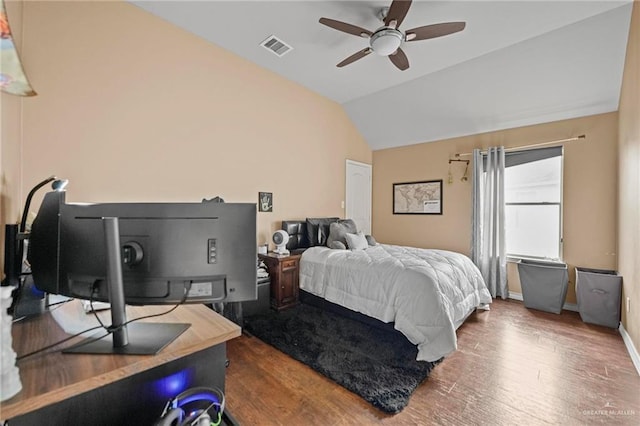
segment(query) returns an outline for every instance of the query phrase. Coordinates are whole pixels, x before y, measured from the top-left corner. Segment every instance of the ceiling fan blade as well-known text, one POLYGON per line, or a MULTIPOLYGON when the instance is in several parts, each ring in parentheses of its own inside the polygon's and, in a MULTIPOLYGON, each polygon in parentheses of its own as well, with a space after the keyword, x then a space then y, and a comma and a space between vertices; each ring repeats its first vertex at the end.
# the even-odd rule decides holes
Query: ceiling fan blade
POLYGON ((369 37, 373 34, 371 32, 363 28, 354 25, 331 19, 322 17, 319 20, 320 23, 332 28, 343 32, 361 37, 369 37))
POLYGON ((349 64, 366 56, 372 52, 372 48, 366 48, 362 50, 361 50, 345 59, 341 62, 337 64, 337 67, 343 67, 349 64))
POLYGON ((409 68, 409 63, 408 59, 406 55, 401 48, 398 48, 395 53, 389 55, 389 58, 394 65, 399 69, 403 71, 409 68))
POLYGON ((386 16, 384 20, 385 25, 389 26, 393 20, 394 21, 396 30, 400 25, 406 16, 408 12, 412 2, 411 0, 394 0, 390 6, 386 16))
POLYGON ((447 35, 461 31, 465 28, 466 24, 465 22, 450 22, 444 23, 424 26, 405 31, 405 41, 415 41, 435 38, 447 35))

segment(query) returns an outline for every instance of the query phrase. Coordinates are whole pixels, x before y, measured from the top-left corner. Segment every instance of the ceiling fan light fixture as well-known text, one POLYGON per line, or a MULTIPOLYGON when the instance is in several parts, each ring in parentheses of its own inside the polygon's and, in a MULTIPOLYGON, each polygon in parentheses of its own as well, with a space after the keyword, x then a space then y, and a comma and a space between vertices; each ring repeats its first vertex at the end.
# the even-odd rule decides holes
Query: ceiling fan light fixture
POLYGON ((396 51, 400 46, 403 40, 403 34, 398 30, 391 28, 384 28, 375 32, 370 39, 370 45, 373 52, 381 56, 388 56, 396 51))
POLYGON ((445 22, 417 27, 405 32, 398 29, 403 22, 412 4, 412 0, 392 0, 391 5, 380 10, 378 16, 384 25, 373 32, 358 26, 329 18, 321 17, 319 23, 344 33, 362 37, 369 38, 369 47, 363 49, 348 57, 336 65, 339 68, 343 67, 363 58, 373 52, 380 56, 386 56, 399 70, 404 71, 409 68, 409 61, 401 46, 405 42, 424 40, 440 37, 461 31, 465 28, 466 22, 445 22))

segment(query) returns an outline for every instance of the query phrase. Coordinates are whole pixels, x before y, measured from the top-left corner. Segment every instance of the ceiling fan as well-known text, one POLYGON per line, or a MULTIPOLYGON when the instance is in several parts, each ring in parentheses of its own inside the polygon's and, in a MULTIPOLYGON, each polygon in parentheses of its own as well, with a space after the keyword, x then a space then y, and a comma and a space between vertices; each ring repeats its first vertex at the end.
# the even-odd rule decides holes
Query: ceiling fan
POLYGON ((362 58, 373 52, 381 56, 388 56, 392 63, 400 70, 405 70, 409 68, 409 60, 401 48, 402 43, 430 39, 447 35, 461 31, 465 28, 466 22, 449 22, 423 26, 402 32, 399 27, 409 11, 412 0, 393 0, 388 10, 383 9, 381 16, 384 25, 373 32, 357 26, 328 18, 320 18, 319 22, 334 29, 350 34, 369 39, 369 47, 357 52, 336 65, 342 67, 362 58))

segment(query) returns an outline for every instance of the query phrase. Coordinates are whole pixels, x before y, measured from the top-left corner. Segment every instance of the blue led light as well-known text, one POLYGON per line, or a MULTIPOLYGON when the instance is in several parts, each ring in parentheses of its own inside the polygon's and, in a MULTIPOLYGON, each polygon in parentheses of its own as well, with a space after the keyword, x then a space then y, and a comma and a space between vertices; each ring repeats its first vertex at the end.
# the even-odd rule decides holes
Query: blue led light
POLYGON ((181 393, 189 387, 192 383, 193 369, 186 369, 177 372, 166 377, 157 380, 152 383, 153 393, 165 399, 170 399, 181 393))

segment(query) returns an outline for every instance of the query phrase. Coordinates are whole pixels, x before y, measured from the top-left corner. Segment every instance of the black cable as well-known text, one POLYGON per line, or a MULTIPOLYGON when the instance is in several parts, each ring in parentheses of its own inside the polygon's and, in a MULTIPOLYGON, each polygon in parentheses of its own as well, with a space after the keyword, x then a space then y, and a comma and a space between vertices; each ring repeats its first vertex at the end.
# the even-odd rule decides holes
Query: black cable
POLYGON ((68 300, 58 301, 60 302, 51 303, 45 306, 46 309, 57 306, 62 305, 70 302, 76 299, 66 299, 68 300))
POLYGON ((162 313, 146 315, 141 317, 135 318, 131 320, 127 321, 120 326, 116 327, 110 326, 104 326, 97 314, 93 308, 92 304, 92 300, 93 292, 91 295, 90 303, 95 317, 105 330, 109 332, 110 334, 121 329, 125 326, 133 322, 138 321, 144 319, 162 316, 166 315, 172 312, 180 306, 184 304, 188 296, 188 292, 190 289, 190 285, 185 288, 184 294, 182 300, 175 305, 170 309, 162 313))
POLYGON ((143 316, 127 321, 119 327, 108 327, 105 329, 111 333, 118 330, 131 323, 137 321, 150 318, 163 316, 168 314, 172 312, 185 303, 188 296, 188 289, 185 288, 185 293, 182 300, 177 304, 168 310, 164 312, 156 314, 151 314, 143 316))
MULTIPOLYGON (((105 338, 114 332, 133 322, 145 319, 166 315, 172 312, 185 303, 188 296, 188 291, 190 290, 190 286, 184 288, 185 289, 183 297, 181 301, 166 311, 161 313, 146 315, 126 321, 125 323, 118 327, 109 326, 105 326, 94 311, 92 312, 100 324, 100 325, 82 331, 57 342, 29 353, 16 357, 16 362, 42 352, 66 342, 85 333, 98 329, 103 329, 107 331, 107 333, 99 337, 93 339, 89 338, 87 342, 82 342, 82 344, 89 343, 105 338)), ((90 298, 90 304, 93 296, 93 292, 92 291, 90 298)), ((57 352, 64 351, 64 348, 57 351, 57 352)))
POLYGON ((90 297, 89 302, 91 311, 98 322, 105 330, 109 331, 108 327, 104 325, 93 306, 93 298, 94 294, 97 290, 97 286, 95 282, 94 283, 90 292, 90 297))
POLYGON ((90 328, 75 334, 59 341, 50 345, 44 347, 29 353, 16 357, 16 361, 19 361, 23 359, 45 351, 68 341, 85 333, 98 329, 103 328, 100 326, 96 326, 91 328, 90 328))

